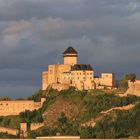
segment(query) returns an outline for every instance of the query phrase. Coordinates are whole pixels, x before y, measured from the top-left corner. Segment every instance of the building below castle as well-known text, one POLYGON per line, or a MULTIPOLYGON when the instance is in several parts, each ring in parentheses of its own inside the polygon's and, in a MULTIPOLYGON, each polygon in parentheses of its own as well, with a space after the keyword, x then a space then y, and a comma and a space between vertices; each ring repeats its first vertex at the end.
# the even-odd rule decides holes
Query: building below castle
POLYGON ((101 77, 95 77, 94 74, 95 73, 91 65, 89 64, 78 64, 77 62, 78 54, 76 50, 72 47, 69 47, 64 51, 63 56, 64 63, 62 64, 52 64, 48 66, 48 71, 44 71, 42 74, 42 90, 45 90, 50 87, 54 89, 61 90, 67 89, 70 87, 74 87, 78 90, 86 90, 95 89, 112 88, 114 85, 114 74, 110 73, 103 73, 102 72, 101 77))

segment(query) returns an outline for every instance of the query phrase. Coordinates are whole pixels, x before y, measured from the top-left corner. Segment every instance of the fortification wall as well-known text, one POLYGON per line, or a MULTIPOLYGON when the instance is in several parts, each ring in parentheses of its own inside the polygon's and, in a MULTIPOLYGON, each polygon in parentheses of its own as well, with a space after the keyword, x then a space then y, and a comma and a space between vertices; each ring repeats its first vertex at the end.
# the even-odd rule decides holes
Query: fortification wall
POLYGON ((52 87, 53 89, 57 89, 59 91, 64 90, 69 88, 69 84, 52 84, 52 87))
POLYGON ((136 80, 135 82, 128 81, 128 89, 125 94, 126 95, 133 95, 140 96, 140 80, 136 80))
POLYGON ((20 101, 16 100, 18 101, 0 101, 0 116, 16 115, 19 115, 20 112, 25 112, 23 111, 28 110, 32 111, 36 109, 36 110, 40 108, 40 106, 41 108, 43 103, 41 103, 45 101, 43 100, 40 102, 35 102, 32 100, 18 100, 20 101))
POLYGON ((36 130, 44 126, 44 124, 42 123, 31 123, 30 125, 30 129, 31 131, 36 130))
POLYGON ((104 89, 102 88, 107 87, 110 88, 108 87, 112 88, 115 84, 114 80, 115 82, 114 74, 113 73, 103 73, 102 72, 101 77, 97 78, 94 78, 94 81, 97 89, 104 89))
POLYGON ((60 82, 61 84, 62 77, 62 73, 65 72, 69 72, 71 70, 71 66, 69 65, 59 64, 55 64, 53 65, 49 65, 48 67, 48 71, 44 71, 42 74, 42 90, 46 90, 46 88, 50 85, 55 83, 55 84, 60 82))
POLYGON ((51 137, 47 136, 49 137, 37 137, 36 139, 50 140, 80 140, 80 136, 49 136, 51 137))
POLYGON ((17 130, 19 129, 14 129, 2 127, 0 127, 0 132, 5 133, 7 133, 11 135, 17 135, 19 131, 17 130))
POLYGON ((44 71, 43 73, 42 71, 42 90, 46 90, 48 86, 48 71, 44 71))
POLYGON ((113 82, 114 78, 112 73, 102 73, 101 76, 100 80, 100 84, 103 85, 112 87, 113 86, 113 82))

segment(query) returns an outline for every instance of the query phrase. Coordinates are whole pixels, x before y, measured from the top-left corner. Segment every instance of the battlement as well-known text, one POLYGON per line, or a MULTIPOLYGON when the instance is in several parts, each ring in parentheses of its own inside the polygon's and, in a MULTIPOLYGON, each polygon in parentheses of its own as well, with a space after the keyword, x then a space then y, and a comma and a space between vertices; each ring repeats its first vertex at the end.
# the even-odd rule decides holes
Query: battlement
POLYGON ((130 81, 128 81, 128 89, 125 94, 126 95, 130 95, 128 94, 133 95, 140 96, 140 80, 135 80, 134 82, 130 81))
POLYGON ((25 112, 23 111, 28 110, 32 111, 36 109, 36 110, 42 107, 43 103, 45 100, 43 97, 41 100, 41 102, 35 102, 32 100, 23 100, 7 101, 0 101, 0 116, 16 115, 19 115, 20 112, 25 112))

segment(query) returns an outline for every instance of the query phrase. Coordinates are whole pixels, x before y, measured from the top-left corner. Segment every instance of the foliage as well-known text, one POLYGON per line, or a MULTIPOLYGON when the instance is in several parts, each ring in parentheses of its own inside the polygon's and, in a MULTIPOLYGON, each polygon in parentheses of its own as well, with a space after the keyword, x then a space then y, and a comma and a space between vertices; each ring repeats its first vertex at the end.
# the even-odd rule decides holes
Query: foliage
POLYGON ((81 128, 80 128, 79 132, 81 140, 82 139, 87 139, 85 138, 91 139, 92 138, 96 138, 96 136, 95 129, 92 127, 83 128, 85 127, 81 128))
MULTIPOLYGON (((55 90, 51 89, 42 108, 38 110, 41 114, 46 110, 53 104, 58 100, 63 102, 63 100, 68 101, 74 102, 76 106, 80 106, 78 107, 83 109, 79 110, 79 114, 72 119, 70 119, 68 115, 67 117, 64 112, 62 112, 55 125, 50 128, 45 127, 39 131, 34 131, 29 133, 29 138, 34 138, 37 136, 45 136, 43 135, 50 136, 55 135, 58 133, 61 135, 80 135, 82 139, 83 138, 117 138, 133 136, 137 136, 139 133, 139 127, 140 125, 138 119, 139 121, 140 115, 139 117, 140 111, 139 113, 138 107, 134 108, 133 111, 117 111, 114 116, 114 112, 110 115, 106 117, 102 120, 97 123, 96 127, 92 128, 93 127, 82 128, 80 125, 81 122, 87 121, 91 119, 96 117, 101 111, 104 111, 114 107, 124 106, 133 103, 139 102, 140 98, 135 96, 131 96, 123 97, 115 96, 115 92, 114 94, 108 94, 101 90, 81 91, 77 91, 73 88, 68 89, 70 90, 64 90, 59 92, 55 90), (131 122, 133 122, 132 125, 131 127, 131 122), (130 128, 135 128, 134 130, 130 128)), ((34 120, 35 122, 39 120, 34 118, 40 114, 35 113, 33 116, 29 113, 25 112, 28 113, 22 118, 26 118, 26 119, 31 122, 34 120)))
POLYGON ((20 116, 7 116, 3 117, 5 116, 0 116, 0 126, 10 128, 17 128, 15 129, 19 128, 19 124, 21 120, 19 117, 20 116))
POLYGON ((3 96, 5 97, 0 97, 0 101, 11 101, 13 99, 7 96, 3 96))
POLYGON ((129 111, 117 111, 108 116, 107 115, 104 119, 97 123, 96 128, 95 126, 96 138, 125 138, 132 137, 132 136, 136 138, 140 135, 140 103, 138 103, 135 108, 129 111))
POLYGON ((132 81, 133 83, 136 79, 136 74, 132 73, 131 74, 127 74, 121 79, 123 80, 120 80, 119 84, 119 88, 127 88, 128 86, 128 80, 132 81))
POLYGON ((0 138, 7 139, 17 139, 19 137, 17 136, 12 135, 5 133, 0 133, 0 138))
POLYGON ((136 80, 136 74, 132 73, 130 74, 126 74, 125 77, 126 80, 129 80, 133 82, 136 80))
POLYGON ((78 127, 75 123, 70 121, 62 111, 60 118, 58 118, 57 123, 58 127, 57 128, 58 132, 62 135, 78 135, 79 134, 78 129, 78 127))
POLYGON ((90 96, 92 95, 87 95, 83 98, 83 102, 86 109, 86 113, 85 111, 82 115, 81 113, 79 119, 84 120, 89 120, 91 118, 95 117, 102 111, 108 110, 109 109, 113 107, 115 107, 124 106, 132 103, 137 101, 138 99, 139 101, 139 98, 135 96, 121 97, 123 98, 116 96, 115 96, 112 94, 104 94, 102 95, 98 94, 100 95, 90 96))
POLYGON ((34 138, 42 136, 55 136, 57 132, 58 132, 56 128, 45 128, 40 131, 32 131, 28 133, 28 138, 34 138))
MULTIPOLYGON (((28 123, 34 123, 43 122, 43 115, 42 117, 43 112, 47 109, 48 106, 55 102, 55 100, 57 95, 56 93, 55 95, 56 91, 52 89, 50 93, 51 93, 51 96, 48 96, 46 99, 46 100, 43 105, 41 109, 40 107, 40 109, 31 111, 27 110, 25 112, 21 112, 19 116, 20 116, 21 119, 26 121, 28 123)), ((30 97, 28 99, 36 101, 39 101, 41 99, 42 95, 42 91, 41 90, 37 92, 30 97)))
POLYGON ((34 123, 32 122, 36 123, 39 122, 43 122, 43 118, 40 110, 35 110, 31 111, 27 110, 25 112, 21 112, 19 116, 20 116, 21 119, 26 121, 28 123, 34 123))
POLYGON ((40 91, 35 91, 35 93, 31 96, 26 99, 28 100, 33 100, 37 102, 39 102, 43 96, 42 94, 42 90, 38 90, 40 91))

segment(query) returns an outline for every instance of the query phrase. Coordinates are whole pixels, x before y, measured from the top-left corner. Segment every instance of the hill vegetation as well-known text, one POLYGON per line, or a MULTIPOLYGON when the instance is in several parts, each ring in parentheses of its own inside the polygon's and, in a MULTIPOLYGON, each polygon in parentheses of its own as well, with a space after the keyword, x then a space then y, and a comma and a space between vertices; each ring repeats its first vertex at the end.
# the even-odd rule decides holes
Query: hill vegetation
MULTIPOLYGON (((138 124, 140 124, 140 122, 136 121, 138 122, 137 127, 131 127, 127 126, 127 125, 131 125, 131 120, 135 120, 137 119, 137 117, 136 112, 140 114, 138 106, 140 101, 140 98, 135 96, 120 97, 115 95, 114 92, 116 91, 112 91, 112 93, 107 93, 107 91, 100 90, 82 91, 77 91, 73 88, 68 89, 70 90, 64 90, 59 92, 55 90, 51 90, 47 96, 46 101, 44 105, 40 111, 45 124, 44 128, 41 129, 37 131, 33 131, 29 133, 29 138, 33 138, 37 136, 49 135, 57 135, 55 134, 64 135, 80 135, 82 139, 83 138, 118 138, 134 136, 137 137, 136 132, 139 133, 139 129, 138 124), (90 120, 98 116, 100 112, 105 111, 114 107, 120 107, 125 106, 130 104, 136 104, 135 108, 127 111, 112 111, 110 115, 105 116, 101 121, 97 122, 96 126, 94 127, 86 126, 88 127, 82 127, 81 124, 90 120), (129 131, 128 132, 128 127, 129 127, 129 131), (136 129, 131 129, 134 128, 136 129), (130 118, 131 115, 131 119, 130 118)), ((132 122, 135 124, 136 122, 132 122)))

